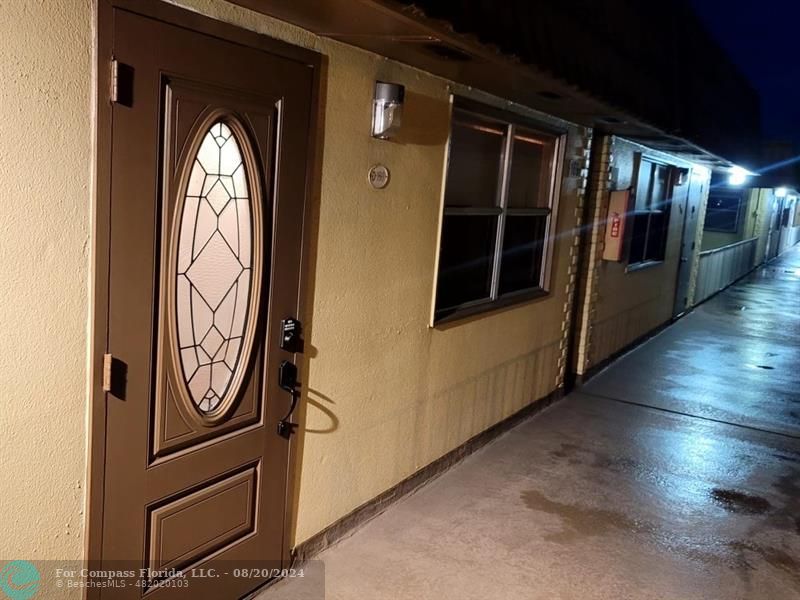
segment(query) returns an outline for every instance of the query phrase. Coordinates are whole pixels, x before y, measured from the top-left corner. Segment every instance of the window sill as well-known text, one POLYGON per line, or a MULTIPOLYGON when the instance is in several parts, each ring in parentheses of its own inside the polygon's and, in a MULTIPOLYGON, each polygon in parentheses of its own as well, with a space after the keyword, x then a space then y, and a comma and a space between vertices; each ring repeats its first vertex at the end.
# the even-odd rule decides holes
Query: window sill
POLYGON ((545 299, 551 296, 550 292, 537 288, 510 293, 493 301, 485 301, 451 309, 445 309, 435 316, 433 326, 435 328, 447 328, 451 326, 467 322, 476 317, 488 316, 488 314, 511 308, 515 308, 524 304, 545 299))
POLYGON ((664 264, 664 260, 650 260, 637 263, 633 264, 629 264, 626 268, 625 272, 628 273, 639 271, 659 266, 664 264))
POLYGON ((721 229, 709 227, 704 227, 703 230, 705 232, 709 232, 725 234, 729 234, 738 235, 739 233, 739 228, 733 229, 721 229))

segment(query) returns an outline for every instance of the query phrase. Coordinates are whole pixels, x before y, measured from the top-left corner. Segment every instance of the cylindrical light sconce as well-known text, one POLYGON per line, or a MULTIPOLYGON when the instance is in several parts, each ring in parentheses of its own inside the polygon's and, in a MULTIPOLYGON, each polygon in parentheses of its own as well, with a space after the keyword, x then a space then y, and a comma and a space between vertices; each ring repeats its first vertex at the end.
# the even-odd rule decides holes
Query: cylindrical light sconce
POLYGON ((372 131, 372 136, 381 139, 391 139, 397 132, 401 126, 405 90, 403 85, 378 81, 375 87, 375 94, 373 102, 372 131))

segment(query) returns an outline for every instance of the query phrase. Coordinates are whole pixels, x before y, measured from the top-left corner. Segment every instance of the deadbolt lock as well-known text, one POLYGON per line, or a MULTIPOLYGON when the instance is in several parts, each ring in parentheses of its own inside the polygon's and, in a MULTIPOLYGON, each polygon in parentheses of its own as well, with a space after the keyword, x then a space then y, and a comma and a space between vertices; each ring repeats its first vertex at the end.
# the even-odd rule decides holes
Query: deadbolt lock
POLYGON ((280 345, 281 349, 285 350, 292 353, 303 353, 302 324, 299 320, 292 318, 286 318, 281 321, 281 336, 280 345))

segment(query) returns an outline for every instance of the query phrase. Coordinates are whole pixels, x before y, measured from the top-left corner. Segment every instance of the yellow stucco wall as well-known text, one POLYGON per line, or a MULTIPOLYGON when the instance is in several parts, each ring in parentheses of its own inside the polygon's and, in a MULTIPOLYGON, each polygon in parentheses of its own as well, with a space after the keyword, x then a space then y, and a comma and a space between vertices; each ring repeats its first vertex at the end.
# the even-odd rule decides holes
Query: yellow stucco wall
POLYGON ((692 164, 675 157, 644 147, 615 136, 604 159, 611 167, 609 188, 596 186, 593 199, 595 209, 595 222, 599 223, 592 243, 594 247, 587 285, 589 306, 584 306, 578 370, 583 373, 672 318, 683 225, 683 216, 678 206, 685 198, 688 191, 688 183, 674 187, 673 196, 676 200, 671 211, 665 260, 658 264, 634 271, 627 271, 627 262, 613 262, 601 260, 604 231, 603 220, 607 212, 608 190, 621 190, 630 187, 634 179, 634 155, 638 152, 679 167, 692 168, 692 164))
POLYGON ((747 237, 757 237, 758 241, 756 247, 754 264, 760 264, 765 260, 768 240, 770 223, 772 215, 774 202, 773 190, 768 188, 758 188, 751 191, 751 210, 752 214, 751 223, 751 228, 747 237))
MULTIPOLYGON (((209 0, 193 0, 179 3, 215 17, 321 52, 328 58, 320 199, 312 227, 312 270, 307 321, 307 393, 301 415, 306 420, 301 439, 295 544, 303 541, 481 431, 556 388, 564 348, 562 324, 568 288, 573 234, 562 236, 556 246, 551 297, 437 330, 429 327, 434 280, 445 149, 449 127, 449 98, 451 91, 469 93, 438 78, 360 50, 325 39, 243 9, 209 0), (372 139, 368 134, 374 85, 378 78, 406 85, 403 133, 395 143, 372 139), (367 183, 368 168, 380 162, 391 170, 391 182, 385 190, 375 192, 367 183)), ((566 178, 561 195, 558 229, 572 232, 581 177, 566 178)), ((584 140, 574 127, 568 141, 567 158, 578 156, 584 140)))
POLYGON ((3 523, 0 538, 0 559, 81 558, 83 543, 82 535, 85 482, 88 282, 90 254, 90 182, 92 127, 90 107, 91 88, 92 9, 89 0, 50 0, 43 2, 8 0, 0 3, 0 82, 0 171, 4 176, 2 197, 0 258, 3 280, 0 292, 3 337, 0 349, 0 388, 3 394, 3 407, 0 411, 0 471, 3 475, 0 507, 3 523))
MULTIPOLYGON (((744 190, 738 230, 732 233, 709 230, 704 230, 702 241, 702 251, 718 248, 744 240, 756 237, 766 233, 764 227, 769 224, 762 218, 764 213, 763 206, 766 202, 766 198, 762 196, 761 189, 757 188, 744 190)), ((765 188, 763 192, 769 192, 765 188)))
MULTIPOLYGON (((437 330, 429 327, 434 279, 442 178, 451 88, 445 81, 217 0, 183 0, 177 4, 295 44, 316 49, 328 57, 320 198, 315 206, 311 248, 314 265, 309 285, 305 430, 301 435, 295 542, 300 542, 491 425, 554 389, 560 381, 575 239, 573 232, 582 177, 564 179, 557 229, 564 232, 555 247, 551 297, 437 330), (405 130, 397 143, 369 138, 370 103, 375 79, 394 80, 407 86, 405 130), (374 192, 367 184, 367 168, 380 161, 393 175, 388 189, 374 192)), ((87 425, 87 349, 90 327, 92 112, 93 9, 88 0, 52 0, 46 3, 11 0, 0 4, 0 21, 6 36, 0 48, 1 106, 0 164, 9 178, 6 189, 0 262, 6 277, 2 301, 5 322, 0 367, 8 400, 0 416, 0 465, 8 480, 0 497, 0 514, 13 518, 14 527, 4 526, 0 556, 31 558, 78 558, 82 557, 87 425)), ((571 128, 566 158, 584 158, 585 134, 571 128)))

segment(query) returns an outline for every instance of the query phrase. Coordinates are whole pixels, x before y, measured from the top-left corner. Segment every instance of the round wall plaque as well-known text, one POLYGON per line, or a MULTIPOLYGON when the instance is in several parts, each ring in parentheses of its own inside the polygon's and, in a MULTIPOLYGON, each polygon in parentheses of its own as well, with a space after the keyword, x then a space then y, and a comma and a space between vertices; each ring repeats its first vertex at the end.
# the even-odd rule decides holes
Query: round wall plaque
POLYGON ((388 184, 390 176, 389 170, 386 166, 378 164, 371 167, 368 174, 369 184, 376 189, 384 189, 388 184))

